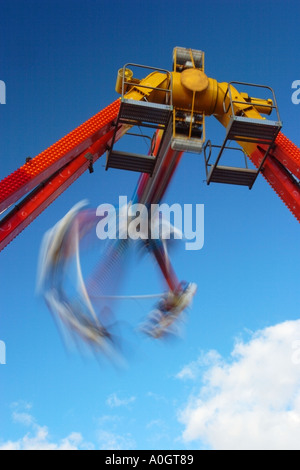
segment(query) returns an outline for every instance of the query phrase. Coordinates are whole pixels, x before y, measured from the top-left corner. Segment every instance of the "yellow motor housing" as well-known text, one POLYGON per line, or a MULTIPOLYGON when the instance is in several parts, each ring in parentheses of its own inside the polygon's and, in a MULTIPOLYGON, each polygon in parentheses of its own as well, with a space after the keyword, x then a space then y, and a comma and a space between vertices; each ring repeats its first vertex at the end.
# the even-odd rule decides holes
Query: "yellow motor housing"
POLYGON ((173 98, 173 104, 175 108, 184 109, 191 109, 194 101, 194 112, 204 112, 206 116, 214 113, 216 105, 218 93, 218 84, 216 80, 211 78, 208 78, 204 72, 198 69, 190 68, 181 73, 177 72, 172 72, 173 98))
MULTIPOLYGON (((115 87, 115 91, 119 94, 122 94, 123 78, 124 80, 124 82, 130 82, 131 81, 133 77, 133 71, 127 68, 124 71, 124 68, 122 68, 118 70, 117 78, 115 87)), ((127 90, 129 85, 126 85, 126 83, 124 85, 124 92, 125 94, 127 90)))

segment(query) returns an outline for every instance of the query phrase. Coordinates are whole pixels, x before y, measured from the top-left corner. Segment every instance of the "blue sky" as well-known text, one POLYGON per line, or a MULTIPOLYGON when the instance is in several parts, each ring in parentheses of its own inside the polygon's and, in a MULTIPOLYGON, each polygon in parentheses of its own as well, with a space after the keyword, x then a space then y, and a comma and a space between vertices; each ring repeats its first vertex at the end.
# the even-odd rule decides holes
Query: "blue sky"
MULTIPOLYGON (((217 185, 206 186, 203 156, 187 154, 183 159, 166 196, 166 202, 205 204, 205 247, 199 252, 175 250, 172 259, 180 278, 198 283, 199 289, 187 322, 183 339, 170 343, 151 342, 132 332, 152 304, 124 301, 118 305, 117 314, 129 319, 122 330, 128 359, 127 367, 120 371, 91 357, 83 357, 76 351, 67 351, 47 309, 35 293, 38 253, 43 234, 81 199, 88 199, 94 208, 104 202, 117 203, 119 195, 132 195, 137 179, 137 174, 104 169, 100 160, 93 175, 85 174, 1 254, 1 283, 0 338, 7 347, 7 365, 0 365, 0 448, 180 449, 300 446, 292 439, 300 433, 300 366, 294 355, 300 338, 299 315, 299 225, 261 176, 251 192, 245 188, 217 185)), ((179 46, 205 50, 206 55, 206 74, 220 81, 235 80, 269 85, 275 90, 283 123, 283 132, 299 147, 300 106, 292 104, 292 82, 299 79, 299 1, 292 1, 159 1, 106 2, 98 0, 9 0, 1 1, 0 79, 6 82, 8 103, 0 108, 0 179, 22 165, 26 157, 36 155, 116 99, 114 88, 118 69, 129 61, 171 70, 173 47, 179 46)), ((161 291, 161 279, 148 259, 129 265, 124 289, 125 293, 155 293, 161 291)), ((207 137, 219 144, 225 131, 211 118, 207 120, 207 137)))

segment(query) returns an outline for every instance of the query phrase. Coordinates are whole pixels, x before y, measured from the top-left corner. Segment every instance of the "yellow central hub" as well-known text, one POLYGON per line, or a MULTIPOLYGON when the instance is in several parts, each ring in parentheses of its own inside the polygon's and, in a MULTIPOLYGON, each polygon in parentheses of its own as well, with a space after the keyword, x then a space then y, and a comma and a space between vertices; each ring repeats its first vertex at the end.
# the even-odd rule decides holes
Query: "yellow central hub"
POLYGON ((207 89, 207 88, 209 84, 208 78, 204 72, 198 69, 192 68, 184 70, 181 74, 181 83, 184 87, 193 92, 201 92, 207 89))
POLYGON ((172 72, 173 98, 173 104, 175 108, 182 109, 192 109, 193 96, 194 94, 194 112, 203 112, 207 115, 211 115, 214 111, 217 103, 218 89, 218 84, 216 80, 207 77, 205 73, 198 69, 185 69, 182 73, 176 72, 172 72))

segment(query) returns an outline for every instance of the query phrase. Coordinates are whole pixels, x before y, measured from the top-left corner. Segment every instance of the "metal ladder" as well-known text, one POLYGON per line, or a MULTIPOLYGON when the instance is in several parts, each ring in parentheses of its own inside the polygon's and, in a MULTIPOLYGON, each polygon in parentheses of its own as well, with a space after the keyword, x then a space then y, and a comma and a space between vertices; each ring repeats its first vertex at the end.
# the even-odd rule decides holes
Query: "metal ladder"
MULTIPOLYGON (((171 142, 172 149, 180 151, 185 151, 195 153, 201 153, 205 139, 205 117, 203 112, 196 111, 194 108, 196 92, 192 92, 191 107, 187 109, 174 108, 173 115, 173 136, 171 142)), ((204 73, 204 52, 200 50, 189 49, 180 47, 175 47, 173 53, 173 68, 174 72, 182 72, 188 69, 197 69, 204 73)))

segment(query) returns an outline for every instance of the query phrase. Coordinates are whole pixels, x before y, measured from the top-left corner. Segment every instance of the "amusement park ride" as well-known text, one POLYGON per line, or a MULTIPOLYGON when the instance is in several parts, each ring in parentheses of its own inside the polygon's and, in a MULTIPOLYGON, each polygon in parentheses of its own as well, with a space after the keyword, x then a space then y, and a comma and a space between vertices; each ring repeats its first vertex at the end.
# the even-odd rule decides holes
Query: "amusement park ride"
MULTIPOLYGON (((0 182, 0 214, 4 215, 0 223, 0 252, 78 178, 86 171, 94 172, 94 165, 101 156, 106 153, 106 171, 111 168, 139 172, 140 176, 132 201, 147 205, 158 204, 162 199, 184 152, 203 153, 207 184, 220 183, 245 186, 251 189, 260 172, 296 218, 300 221, 300 149, 281 133, 282 126, 274 92, 270 87, 240 82, 220 83, 204 74, 204 52, 197 50, 175 47, 173 54, 173 71, 169 71, 135 64, 127 64, 118 72, 116 90, 121 97, 37 156, 27 161, 23 166, 0 182), (150 140, 148 155, 118 150, 117 142, 125 135, 137 136, 131 132, 134 128, 150 130, 154 135, 150 140), (222 146, 213 145, 205 136, 205 119, 213 115, 225 128, 225 137, 222 146), (242 154, 241 165, 223 165, 224 157, 228 151, 235 155, 242 154), (263 99, 249 96, 248 91, 257 90, 257 95, 264 94, 263 99), (142 71, 147 77, 140 79, 133 74, 142 71), (228 142, 236 143, 238 147, 229 147, 228 142), (253 168, 248 167, 248 158, 252 163, 253 168)), ((87 340, 100 344, 104 339, 110 341, 110 334, 94 312, 91 293, 85 285, 78 262, 78 276, 82 300, 80 308, 66 298, 62 288, 56 286, 61 282, 66 261, 72 255, 78 256, 79 242, 94 222, 90 212, 78 207, 72 211, 49 233, 44 245, 42 260, 43 279, 48 285, 46 301, 64 323, 87 340)), ((147 332, 156 337, 162 336, 190 303, 196 290, 195 284, 180 284, 170 263, 162 240, 153 242, 150 238, 143 244, 155 257, 166 281, 169 291, 160 301, 155 315, 148 321, 147 332)), ((123 240, 119 240, 119 244, 109 256, 121 255, 124 248, 123 240)), ((98 274, 105 269, 105 262, 98 274)))

